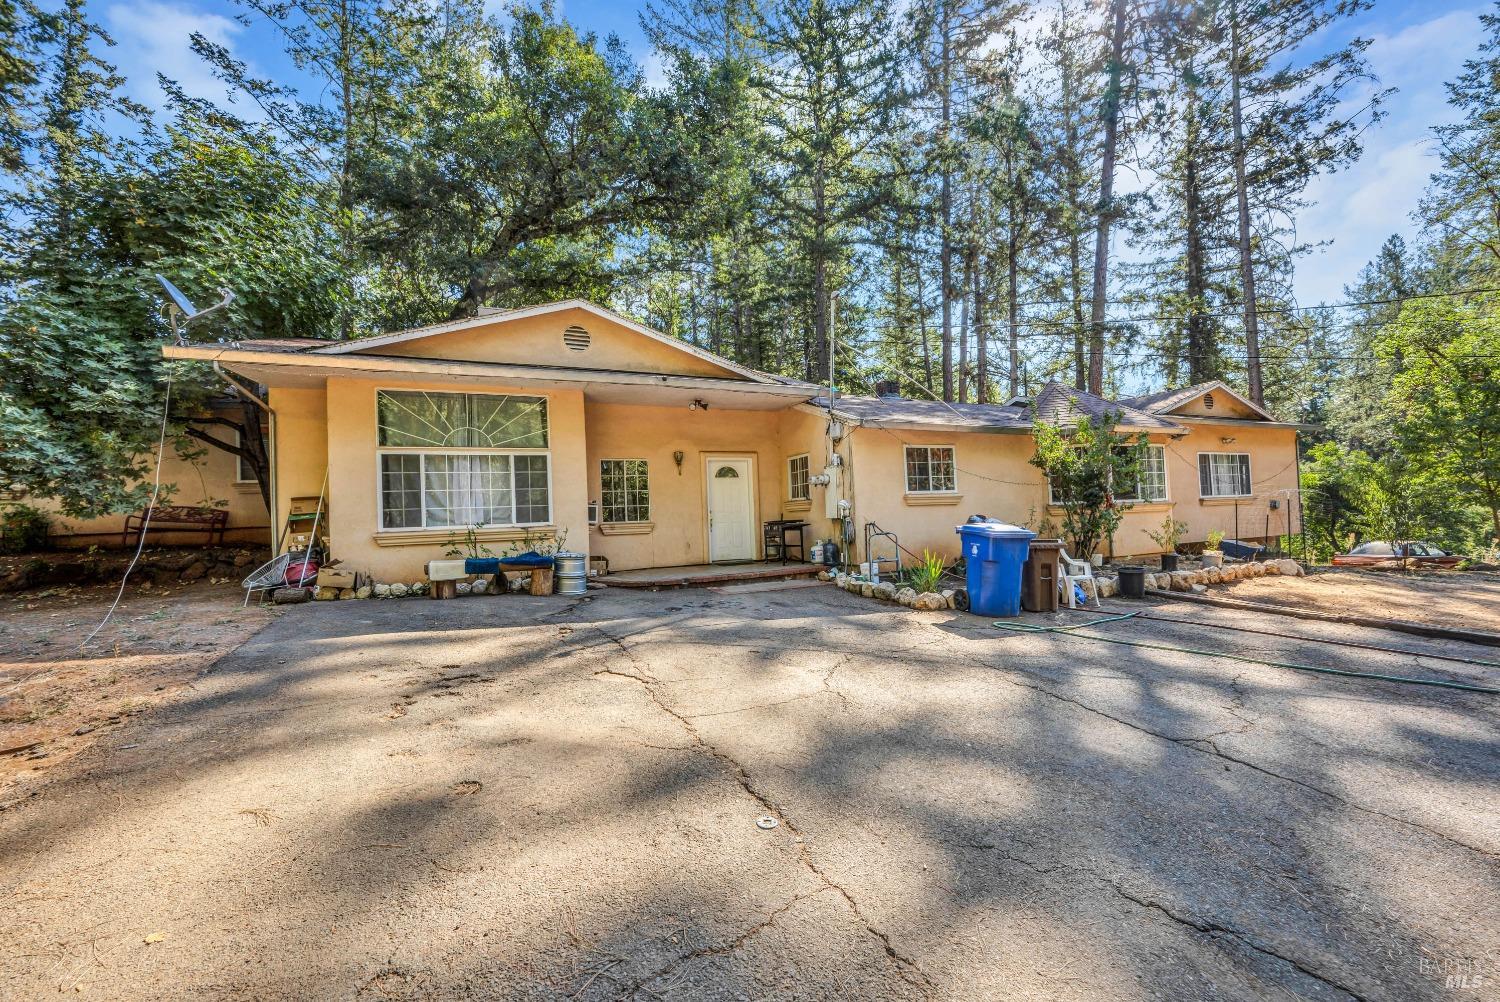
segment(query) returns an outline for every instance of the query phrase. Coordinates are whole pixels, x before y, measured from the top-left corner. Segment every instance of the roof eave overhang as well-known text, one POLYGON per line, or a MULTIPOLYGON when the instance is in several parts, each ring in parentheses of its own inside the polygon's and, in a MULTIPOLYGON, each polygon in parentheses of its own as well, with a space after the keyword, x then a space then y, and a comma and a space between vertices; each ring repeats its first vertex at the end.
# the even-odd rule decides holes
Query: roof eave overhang
POLYGON ((393 375, 436 375, 563 384, 662 387, 711 390, 783 397, 790 401, 806 401, 809 397, 808 387, 713 377, 601 370, 565 369, 505 363, 454 361, 362 354, 326 355, 322 354, 250 351, 227 346, 169 345, 163 347, 163 356, 168 359, 214 362, 232 370, 237 365, 286 370, 290 373, 316 374, 321 376, 362 373, 381 373, 393 375))
POLYGON ((357 354, 366 349, 421 339, 498 323, 507 323, 523 319, 576 309, 615 323, 652 340, 661 343, 757 383, 772 384, 776 381, 767 375, 716 355, 585 300, 574 299, 511 310, 496 314, 483 314, 446 323, 333 343, 308 350, 306 354, 327 355, 357 354))
POLYGON ((1324 426, 1315 424, 1269 420, 1253 418, 1212 417, 1192 415, 1173 415, 1174 420, 1190 425, 1217 425, 1256 428, 1273 428, 1309 431, 1325 431, 1324 426))

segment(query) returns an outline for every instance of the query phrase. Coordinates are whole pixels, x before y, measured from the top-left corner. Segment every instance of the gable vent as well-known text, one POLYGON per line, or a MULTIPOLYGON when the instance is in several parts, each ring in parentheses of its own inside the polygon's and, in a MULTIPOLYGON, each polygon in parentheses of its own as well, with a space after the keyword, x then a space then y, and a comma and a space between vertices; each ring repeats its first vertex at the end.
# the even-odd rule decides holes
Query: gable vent
POLYGON ((563 333, 563 341, 566 347, 575 351, 584 351, 589 347, 591 338, 589 332, 585 329, 577 325, 568 327, 563 333))
POLYGON ((1212 393, 1204 394, 1203 401, 1203 405, 1206 410, 1212 410, 1214 406, 1214 399, 1212 393))

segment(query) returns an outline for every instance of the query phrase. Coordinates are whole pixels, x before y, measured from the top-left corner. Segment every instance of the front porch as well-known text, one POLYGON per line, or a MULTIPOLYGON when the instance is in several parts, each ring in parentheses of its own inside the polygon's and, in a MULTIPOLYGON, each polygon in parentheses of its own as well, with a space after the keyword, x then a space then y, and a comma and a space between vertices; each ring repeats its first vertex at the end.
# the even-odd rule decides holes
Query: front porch
POLYGON ((699 564, 670 567, 644 568, 615 572, 604 578, 602 582, 612 587, 647 589, 693 587, 722 584, 810 577, 824 569, 822 565, 810 563, 752 563, 748 564, 699 564))

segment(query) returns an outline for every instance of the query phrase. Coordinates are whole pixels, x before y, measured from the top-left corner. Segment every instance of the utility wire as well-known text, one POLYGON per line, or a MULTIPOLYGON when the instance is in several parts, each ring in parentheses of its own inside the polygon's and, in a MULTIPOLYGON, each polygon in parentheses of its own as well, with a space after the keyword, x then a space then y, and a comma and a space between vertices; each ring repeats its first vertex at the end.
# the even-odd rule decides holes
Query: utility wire
POLYGON ((162 412, 152 494, 145 511, 139 531, 137 548, 123 575, 115 598, 102 620, 79 645, 79 650, 83 651, 110 620, 121 601, 129 578, 140 558, 151 519, 160 491, 161 473, 173 381, 173 371, 169 368, 162 412))

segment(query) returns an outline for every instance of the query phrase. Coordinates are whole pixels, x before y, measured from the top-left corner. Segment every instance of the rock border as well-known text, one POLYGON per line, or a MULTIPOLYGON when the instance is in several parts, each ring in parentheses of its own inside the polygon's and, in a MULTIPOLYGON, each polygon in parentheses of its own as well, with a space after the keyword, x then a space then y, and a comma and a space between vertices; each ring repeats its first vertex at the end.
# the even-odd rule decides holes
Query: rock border
MULTIPOLYGON (((1265 576, 1305 576, 1305 569, 1292 558, 1279 559, 1170 571, 1145 571, 1145 585, 1148 590, 1202 594, 1212 585, 1265 576)), ((920 610, 931 611, 955 608, 954 591, 918 593, 913 588, 889 582, 872 582, 855 575, 822 570, 817 576, 820 581, 830 582, 847 592, 920 610)), ((1118 575, 1100 574, 1091 580, 1087 579, 1077 582, 1088 600, 1114 597, 1120 592, 1118 575)))

